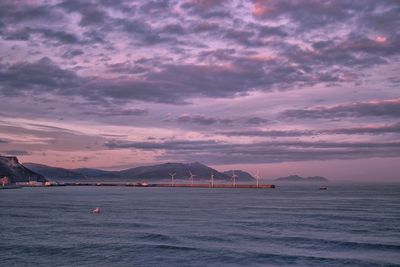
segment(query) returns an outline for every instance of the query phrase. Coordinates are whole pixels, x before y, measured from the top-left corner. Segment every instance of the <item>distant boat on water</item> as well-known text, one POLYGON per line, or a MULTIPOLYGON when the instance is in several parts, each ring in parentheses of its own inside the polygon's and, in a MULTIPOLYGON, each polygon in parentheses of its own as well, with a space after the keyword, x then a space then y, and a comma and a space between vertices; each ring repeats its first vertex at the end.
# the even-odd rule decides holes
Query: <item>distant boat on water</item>
POLYGON ((91 213, 94 213, 99 214, 101 211, 102 210, 98 207, 94 208, 92 211, 91 209, 91 213))
POLYGON ((327 187, 320 187, 319 190, 327 190, 327 187))

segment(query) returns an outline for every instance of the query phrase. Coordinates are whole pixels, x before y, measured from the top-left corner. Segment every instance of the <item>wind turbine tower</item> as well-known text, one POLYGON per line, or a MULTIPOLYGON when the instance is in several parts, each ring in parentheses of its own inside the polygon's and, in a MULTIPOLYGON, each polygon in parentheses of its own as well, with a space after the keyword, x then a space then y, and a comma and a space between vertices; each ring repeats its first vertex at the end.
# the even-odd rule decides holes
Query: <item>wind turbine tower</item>
POLYGON ((212 171, 211 174, 211 187, 214 187, 214 175, 212 171))
POLYGON ((238 177, 235 173, 233 169, 232 171, 232 177, 233 183, 233 187, 236 187, 236 178, 238 178, 238 177))
POLYGON ((259 181, 260 177, 258 169, 257 172, 255 175, 256 180, 257 188, 259 187, 259 181))
POLYGON ((194 177, 197 175, 195 175, 190 171, 189 170, 191 183, 192 187, 193 185, 194 181, 194 177))
POLYGON ((169 173, 169 174, 171 177, 171 185, 174 186, 175 185, 174 180, 174 175, 175 177, 176 173, 169 173))

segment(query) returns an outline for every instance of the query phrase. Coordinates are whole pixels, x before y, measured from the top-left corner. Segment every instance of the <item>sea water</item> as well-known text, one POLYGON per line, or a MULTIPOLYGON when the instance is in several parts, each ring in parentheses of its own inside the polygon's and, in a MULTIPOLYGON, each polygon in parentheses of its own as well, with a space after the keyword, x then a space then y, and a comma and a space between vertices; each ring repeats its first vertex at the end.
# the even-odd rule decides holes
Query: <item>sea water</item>
POLYGON ((204 266, 400 266, 400 185, 355 185, 329 185, 328 190, 319 191, 317 185, 301 185, 281 185, 274 189, 141 188, 123 187, 70 187, 28 188, 0 191, 0 266, 204 266), (101 214, 89 213, 94 207, 100 207, 101 214))

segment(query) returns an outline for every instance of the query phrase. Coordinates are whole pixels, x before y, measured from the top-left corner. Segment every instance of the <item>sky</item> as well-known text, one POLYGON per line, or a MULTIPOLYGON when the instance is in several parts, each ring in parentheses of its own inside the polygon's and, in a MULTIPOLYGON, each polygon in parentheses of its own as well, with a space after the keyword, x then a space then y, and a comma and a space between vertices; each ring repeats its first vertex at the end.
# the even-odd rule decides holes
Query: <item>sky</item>
POLYGON ((32 162, 67 168, 90 167, 117 169, 168 162, 201 162, 221 170, 240 169, 255 173, 258 169, 263 178, 291 175, 324 175, 333 180, 400 180, 400 1, 392 0, 329 1, 311 0, 253 0, 124 1, 120 0, 74 1, 30 0, 1 0, 0 6, 0 154, 18 156, 22 162, 32 162))

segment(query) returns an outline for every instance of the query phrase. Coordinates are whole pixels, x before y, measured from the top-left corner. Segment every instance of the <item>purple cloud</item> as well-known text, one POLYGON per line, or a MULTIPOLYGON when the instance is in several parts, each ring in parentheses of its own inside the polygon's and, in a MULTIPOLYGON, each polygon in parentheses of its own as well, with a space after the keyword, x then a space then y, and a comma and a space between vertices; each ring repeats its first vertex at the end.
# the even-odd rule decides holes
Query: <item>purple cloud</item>
POLYGON ((2 101, 0 128, 1 151, 18 152, 25 160, 50 162, 92 166, 117 166, 164 160, 197 160, 217 164, 263 163, 324 160, 400 157, 398 146, 400 104, 398 91, 399 81, 398 77, 400 49, 400 1, 333 1, 301 0, 267 1, 188 0, 134 1, 112 0, 0 1, 0 97, 2 101), (113 160, 103 154, 112 148, 113 160))
POLYGON ((384 116, 396 118, 400 118, 400 99, 392 99, 388 100, 373 101, 365 102, 361 102, 349 104, 344 104, 331 107, 320 107, 308 109, 299 109, 289 110, 283 111, 281 115, 288 118, 308 119, 322 119, 331 118, 352 117, 375 116, 379 117, 384 116))

